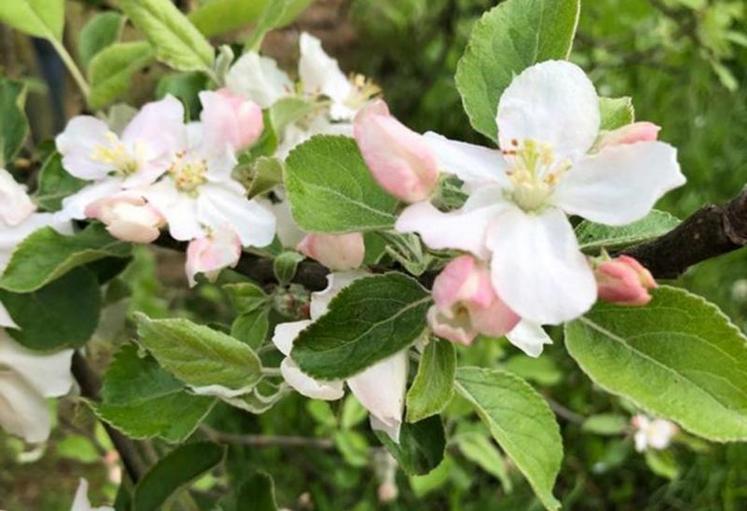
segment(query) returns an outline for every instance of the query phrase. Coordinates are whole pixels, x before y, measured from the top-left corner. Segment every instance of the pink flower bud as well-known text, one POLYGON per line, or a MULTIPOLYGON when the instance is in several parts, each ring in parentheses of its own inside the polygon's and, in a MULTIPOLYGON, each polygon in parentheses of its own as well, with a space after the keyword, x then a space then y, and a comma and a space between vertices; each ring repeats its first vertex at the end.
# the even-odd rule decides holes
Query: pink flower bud
POLYGON ((16 182, 12 175, 4 169, 0 168, 0 222, 4 223, 9 226, 15 226, 20 224, 34 212, 36 208, 26 192, 26 187, 16 182))
POLYGON ((431 195, 438 183, 438 165, 435 157, 421 135, 409 129, 391 115, 385 102, 377 99, 359 112, 354 121, 354 135, 365 161, 379 185, 396 198, 409 203, 425 200, 431 195))
POLYGON ((99 220, 107 226, 107 231, 114 237, 124 241, 147 244, 156 240, 160 233, 159 229, 166 224, 165 219, 157 209, 146 202, 144 198, 136 194, 125 192, 97 200, 88 205, 85 210, 86 217, 99 220))
POLYGON ((470 255, 463 255, 451 261, 435 279, 432 292, 435 304, 428 312, 429 324, 434 333, 453 342, 469 345, 479 333, 493 337, 503 336, 514 328, 520 319, 496 294, 492 286, 488 268, 470 255))
POLYGON ((260 136, 264 127, 263 117, 261 108, 253 102, 233 93, 228 89, 224 88, 214 92, 210 91, 204 91, 199 94, 203 108, 201 119, 204 126, 204 132, 209 144, 215 144, 221 147, 227 143, 236 151, 242 150, 252 145, 260 136))
POLYGON ((661 128, 657 125, 649 122, 636 122, 614 130, 604 133, 597 144, 597 150, 607 147, 625 144, 631 144, 639 142, 656 141, 661 128))
POLYGON ((307 234, 297 246, 297 250, 310 258, 314 259, 334 271, 344 271, 358 268, 362 265, 365 253, 363 234, 357 232, 339 235, 319 234, 307 234))
POLYGON ((651 299, 648 290, 658 287, 651 273, 636 260, 629 256, 623 255, 609 261, 602 262, 595 271, 598 288, 598 298, 604 301, 624 305, 638 306, 647 304, 651 299))
POLYGON ((217 278, 221 270, 228 267, 235 267, 239 260, 242 252, 240 239, 234 231, 228 229, 216 230, 208 236, 190 241, 187 251, 186 272, 190 286, 194 286, 196 282, 195 275, 202 272, 208 280, 213 281, 217 278))

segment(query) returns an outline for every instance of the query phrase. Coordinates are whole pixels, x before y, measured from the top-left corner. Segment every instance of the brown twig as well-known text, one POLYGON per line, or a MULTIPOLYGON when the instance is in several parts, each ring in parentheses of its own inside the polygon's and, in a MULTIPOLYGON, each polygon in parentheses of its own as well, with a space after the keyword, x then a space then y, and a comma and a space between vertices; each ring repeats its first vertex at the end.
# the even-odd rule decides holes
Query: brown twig
POLYGON ((321 449, 329 449, 334 448, 334 443, 331 439, 297 436, 271 435, 239 434, 222 432, 209 427, 203 424, 200 428, 212 441, 226 443, 256 447, 309 447, 321 449))

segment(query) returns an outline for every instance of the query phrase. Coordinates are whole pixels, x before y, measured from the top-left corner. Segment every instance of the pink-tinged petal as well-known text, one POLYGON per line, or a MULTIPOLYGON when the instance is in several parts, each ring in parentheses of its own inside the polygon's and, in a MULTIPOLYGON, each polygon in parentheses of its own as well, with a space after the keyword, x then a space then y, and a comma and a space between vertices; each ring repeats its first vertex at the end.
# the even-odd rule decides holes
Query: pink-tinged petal
POLYGON ((285 358, 281 363, 280 367, 281 373, 284 379, 294 390, 307 397, 313 399, 327 400, 329 401, 341 399, 344 395, 343 381, 339 380, 326 381, 314 379, 302 371, 298 365, 290 358, 285 358))
POLYGON ((146 202, 142 196, 132 192, 123 192, 118 194, 98 200, 88 205, 85 211, 86 217, 97 219, 106 225, 109 233, 120 240, 145 244, 155 241, 160 236, 160 228, 166 225, 166 220, 156 208, 146 202))
POLYGON ((406 349, 371 366, 362 372, 348 379, 347 383, 353 393, 358 400, 382 425, 386 426, 385 430, 394 442, 399 442, 399 429, 401 425, 407 379, 408 359, 408 354, 406 349))
POLYGON ((122 179, 114 177, 110 177, 89 185, 74 194, 63 199, 62 204, 61 216, 68 219, 72 219, 81 220, 86 218, 86 208, 94 202, 110 196, 114 195, 122 190, 122 179))
POLYGON ((463 302, 480 307, 489 307, 495 298, 495 294, 492 289, 488 270, 473 257, 469 255, 462 255, 448 263, 434 281, 432 292, 433 298, 437 307, 442 310, 450 309, 459 302, 463 302))
POLYGON ((600 123, 599 100, 594 86, 580 67, 567 61, 547 61, 531 66, 520 73, 505 90, 499 101, 497 119, 500 147, 504 150, 513 150, 524 141, 529 140, 550 145, 558 157, 574 160, 587 153, 597 138, 600 123))
POLYGON ((472 323, 468 315, 464 313, 447 315, 450 311, 443 313, 437 306, 433 306, 428 310, 427 319, 429 327, 434 334, 449 341, 467 346, 470 346, 479 333, 472 323))
POLYGON ((239 94, 256 103, 263 109, 272 106, 276 101, 293 92, 293 85, 287 74, 278 68, 277 62, 272 59, 261 56, 255 52, 247 52, 236 61, 226 76, 226 83, 228 88, 235 93, 239 94))
POLYGON ((424 138, 402 124, 390 114, 386 104, 381 100, 376 100, 359 112, 354 121, 354 135, 363 157, 372 174, 381 187, 400 200, 411 203, 427 199, 434 191, 438 183, 438 168, 436 160, 424 138))
POLYGON ((356 232, 338 235, 322 234, 309 234, 298 244, 297 250, 307 256, 316 260, 333 271, 343 271, 355 269, 362 265, 365 254, 365 248, 363 234, 356 232))
POLYGON ((552 197, 554 204, 570 214, 579 215, 589 220, 610 225, 624 225, 644 217, 652 208, 658 199, 670 190, 682 185, 686 180, 679 168, 676 148, 661 142, 641 142, 634 144, 608 147, 593 155, 583 158, 562 177, 552 197))
POLYGON ((226 88, 215 91, 203 91, 199 95, 203 108, 201 115, 205 138, 204 143, 210 147, 222 147, 227 144, 235 151, 240 151, 249 147, 258 139, 264 129, 262 110, 257 104, 231 92, 226 88))
POLYGON ((541 325, 529 321, 523 320, 516 324, 516 325, 506 336, 509 342, 520 349, 526 354, 532 357, 538 357, 542 352, 545 345, 552 344, 552 340, 542 327, 541 325))
POLYGON ((448 173, 455 174, 460 180, 464 181, 468 189, 475 189, 486 184, 492 185, 497 184, 503 187, 508 187, 510 183, 505 172, 507 167, 506 161, 498 150, 449 139, 435 132, 427 132, 424 137, 429 146, 436 156, 439 169, 448 173))
POLYGON ((656 287, 656 283, 650 272, 632 257, 623 255, 614 259, 602 262, 595 270, 598 288, 598 295, 601 300, 622 305, 637 306, 647 305, 652 298, 648 290, 656 287))
POLYGON ((305 93, 311 95, 322 94, 330 98, 336 103, 344 103, 353 90, 352 86, 345 75, 341 70, 337 61, 326 54, 322 47, 319 39, 305 32, 300 35, 299 43, 300 49, 299 74, 305 93))
POLYGON ((296 339, 301 332, 313 322, 310 320, 300 320, 300 321, 281 323, 277 324, 274 330, 272 341, 273 343, 280 352, 287 357, 290 355, 293 345, 296 339))
POLYGON ((26 192, 26 187, 16 182, 12 175, 5 169, 0 168, 0 225, 3 223, 9 226, 17 226, 32 214, 37 209, 26 192))
POLYGON ((81 179, 90 180, 103 179, 113 169, 111 164, 102 162, 94 158, 98 149, 108 147, 116 137, 104 122, 92 116, 77 116, 70 120, 65 129, 56 139, 56 146, 62 157, 63 167, 72 175, 81 179))
POLYGON ((270 211, 255 200, 250 200, 242 193, 237 193, 223 184, 214 184, 210 183, 203 186, 200 190, 200 195, 197 202, 197 215, 201 223, 214 229, 220 229, 229 228, 237 233, 243 247, 251 246, 262 247, 269 245, 275 237, 275 218, 270 211))
POLYGON ((142 194, 150 204, 154 207, 166 218, 170 235, 175 239, 181 241, 188 241, 205 236, 205 231, 197 219, 197 200, 190 195, 178 192, 171 178, 166 178, 143 190, 142 194))
POLYGON ((312 293, 310 307, 310 316, 312 320, 316 320, 327 312, 330 301, 346 287, 356 280, 371 275, 363 271, 351 271, 349 272, 335 272, 327 275, 328 286, 324 290, 312 293))
POLYGON ((487 237, 487 245, 492 250, 491 271, 493 287, 506 304, 522 318, 541 324, 558 324, 574 319, 588 310, 596 300, 596 284, 592 270, 579 248, 572 226, 562 211, 551 207, 539 214, 528 214, 516 207, 505 211, 492 222, 487 237))
POLYGON ((467 306, 473 326, 479 333, 491 337, 501 337, 511 331, 517 324, 521 318, 496 295, 490 305, 486 307, 468 303, 467 306))
POLYGON ((241 244, 239 238, 232 230, 220 230, 212 232, 209 236, 191 241, 187 250, 186 271, 190 286, 196 285, 195 275, 202 272, 209 280, 214 281, 222 269, 233 267, 238 263, 241 253, 241 244))
POLYGON ((640 142, 649 142, 657 140, 658 134, 661 129, 658 125, 648 122, 636 122, 611 131, 604 132, 596 143, 595 148, 598 151, 604 148, 619 145, 633 144, 640 142))
MULTIPOLYGON (((144 159, 151 160, 170 157, 185 146, 186 138, 184 124, 185 115, 182 103, 172 95, 167 95, 164 99, 146 104, 123 131, 122 140, 133 152, 142 152, 144 159)), ((169 162, 165 162, 164 172, 169 162)))

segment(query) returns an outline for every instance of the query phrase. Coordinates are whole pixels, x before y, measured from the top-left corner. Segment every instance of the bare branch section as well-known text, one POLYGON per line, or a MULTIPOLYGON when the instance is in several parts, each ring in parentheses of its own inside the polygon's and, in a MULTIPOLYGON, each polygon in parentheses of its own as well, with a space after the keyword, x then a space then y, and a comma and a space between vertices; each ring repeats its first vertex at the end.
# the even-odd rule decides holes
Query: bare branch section
POLYGON ((216 430, 205 425, 199 427, 211 441, 255 447, 306 447, 322 449, 330 449, 334 448, 334 443, 331 439, 321 438, 296 436, 274 435, 239 434, 223 432, 216 430))
POLYGON ((747 187, 736 197, 725 205, 706 205, 685 220, 677 227, 661 237, 628 249, 624 253, 635 258, 651 271, 655 278, 676 278, 685 272, 689 267, 709 259, 734 251, 747 245, 747 187))

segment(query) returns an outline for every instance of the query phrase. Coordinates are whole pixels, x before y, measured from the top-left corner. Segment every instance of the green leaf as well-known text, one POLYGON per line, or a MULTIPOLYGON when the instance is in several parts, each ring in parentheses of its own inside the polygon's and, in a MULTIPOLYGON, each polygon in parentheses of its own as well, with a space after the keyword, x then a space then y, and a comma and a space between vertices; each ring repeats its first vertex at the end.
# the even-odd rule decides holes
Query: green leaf
POLYGON ((62 165, 62 158, 59 153, 55 152, 45 160, 40 173, 38 189, 35 195, 35 202, 43 209, 47 211, 54 212, 59 211, 62 206, 62 200, 66 197, 82 189, 88 182, 77 178, 67 172, 62 165))
POLYGON ((575 231, 581 249, 586 252, 595 252, 605 249, 609 251, 614 251, 650 240, 660 236, 670 231, 680 223, 679 219, 668 213, 656 210, 652 210, 649 214, 640 220, 624 226, 610 226, 583 221, 576 227, 575 231))
POLYGON ((553 386, 563 381, 565 373, 558 368, 553 359, 546 357, 540 357, 536 358, 528 357, 524 353, 513 356, 506 361, 503 368, 508 371, 520 377, 529 381, 534 382, 542 386, 553 386))
POLYGON ((93 272, 85 268, 77 268, 49 284, 30 293, 18 294, 0 290, 0 300, 21 330, 8 329, 8 333, 20 343, 31 349, 48 350, 82 346, 93 335, 98 323, 101 301, 99 284, 93 272))
POLYGON ((73 460, 80 463, 88 464, 100 461, 101 455, 90 439, 82 435, 73 434, 66 437, 56 445, 56 453, 60 458, 73 460))
POLYGON ((356 431, 349 430, 336 431, 333 438, 336 448, 346 462, 353 467, 363 467, 367 466, 370 460, 370 447, 365 436, 356 431))
POLYGON ((395 219, 394 211, 398 202, 378 186, 365 164, 354 140, 340 136, 315 136, 309 141, 295 148, 286 160, 286 184, 293 217, 302 229, 311 232, 347 232, 385 229, 393 226, 395 219))
POLYGON ((247 193, 250 198, 267 192, 283 182, 283 162, 276 158, 260 156, 251 163, 249 167, 250 175, 250 182, 247 193))
POLYGON ((11 163, 22 146, 29 132, 29 125, 24 110, 24 106, 26 94, 25 86, 20 82, 0 78, 0 169, 11 163))
POLYGON ((278 507, 276 501, 274 483, 272 478, 269 474, 262 472, 257 472, 249 477, 241 486, 237 494, 237 500, 236 511, 242 511, 247 504, 251 502, 251 507, 253 511, 277 511, 278 507))
POLYGON ((194 120, 198 118, 202 108, 199 96, 199 92, 209 89, 208 79, 203 73, 195 72, 188 72, 184 73, 174 73, 163 76, 159 81, 157 85, 155 95, 157 99, 161 99, 170 94, 182 101, 186 108, 188 113, 188 118, 194 120))
POLYGON ((497 140, 496 114, 500 97, 515 75, 532 65, 546 60, 567 58, 570 52, 578 20, 580 7, 579 0, 507 0, 484 14, 474 27, 466 50, 457 67, 456 84, 472 126, 478 131, 493 140, 497 140))
POLYGON ((497 478, 506 493, 511 492, 513 487, 504 459, 489 438, 477 431, 472 431, 461 433, 454 438, 459 449, 466 458, 480 466, 483 470, 497 478))
POLYGON ((120 0, 119 5, 136 26, 146 37, 155 49, 157 58, 173 68, 182 71, 203 71, 211 73, 214 59, 214 51, 211 45, 199 31, 179 10, 170 0, 120 0))
POLYGON ((245 44, 245 51, 258 51, 265 36, 269 31, 280 25, 283 20, 283 17, 288 7, 295 3, 295 0, 274 0, 266 3, 264 8, 261 13, 251 34, 245 44))
POLYGON ((116 354, 103 379, 101 394, 102 402, 93 406, 94 410, 99 417, 125 433, 132 438, 138 439, 159 437, 171 442, 181 442, 190 436, 216 403, 214 398, 189 394, 184 384, 162 369, 152 357, 140 357, 136 346, 131 344, 125 346, 116 354))
POLYGON ((270 307, 261 307, 242 314, 236 317, 231 326, 231 335, 242 342, 255 349, 260 347, 266 339, 269 328, 269 319, 270 307))
POLYGON ((508 372, 474 367, 460 367, 457 372, 457 391, 474 406, 479 416, 489 428, 493 437, 524 475, 545 507, 550 510, 560 509, 560 504, 551 493, 561 465, 563 450, 559 429, 552 412, 542 397, 525 381, 508 372))
POLYGON ((225 454, 225 448, 209 442, 197 442, 180 446, 158 461, 135 487, 133 498, 133 511, 155 511, 160 510, 167 499, 173 494, 193 480, 221 463, 225 454))
POLYGON ((394 443, 385 432, 375 431, 377 437, 397 461, 402 469, 409 475, 423 475, 429 473, 440 464, 443 459, 446 441, 441 416, 433 416, 415 423, 403 423, 400 430, 399 444, 394 443))
POLYGON ((261 361, 249 346, 226 334, 191 322, 185 319, 175 319, 153 320, 142 314, 137 314, 138 332, 141 342, 152 354, 162 367, 190 386, 196 388, 219 386, 235 393, 248 392, 261 380, 261 361))
POLYGON ((295 341, 291 356, 308 375, 323 379, 335 379, 349 377, 381 360, 407 348, 421 336, 426 327, 426 312, 431 302, 429 293, 415 280, 398 272, 358 279, 340 292, 331 302, 327 313, 304 330, 295 341))
POLYGON ((620 435, 629 427, 629 419, 624 416, 613 414, 599 414, 588 417, 581 426, 583 431, 601 435, 620 435))
POLYGON ((118 99, 130 89, 133 75, 147 65, 152 62, 154 53, 152 48, 147 42, 138 41, 134 42, 115 43, 102 50, 93 57, 88 68, 88 74, 91 87, 91 93, 89 97, 89 105, 95 109, 100 109, 118 99))
POLYGON ((281 285, 286 285, 291 282, 296 273, 297 269, 299 263, 304 260, 305 256, 295 251, 284 251, 273 260, 273 268, 274 274, 281 285))
POLYGON ((125 17, 116 12, 105 12, 97 14, 93 17, 85 24, 80 33, 79 40, 78 51, 81 67, 87 69, 92 59, 96 54, 118 41, 125 23, 125 17))
POLYGON ((426 347, 422 355, 415 378, 407 394, 406 405, 408 422, 417 422, 432 415, 439 414, 449 403, 453 395, 453 388, 456 369, 456 352, 452 344, 443 340, 432 339, 426 347))
POLYGON ((6 23, 14 28, 30 35, 43 38, 61 40, 63 31, 65 11, 64 0, 14 0, 0 2, 0 21, 6 23))
POLYGON ((625 126, 634 122, 635 118, 635 110, 632 102, 632 98, 628 97, 612 98, 601 97, 599 103, 601 118, 600 130, 613 130, 625 126))
POLYGON ((667 451, 659 451, 647 450, 645 453, 645 459, 648 466, 656 475, 672 480, 676 479, 678 477, 680 470, 671 452, 667 451))
POLYGON ((747 339, 716 306, 682 289, 663 286, 653 292, 653 300, 645 307, 627 307, 599 304, 584 317, 566 325, 565 330, 567 349, 582 369, 603 389, 626 398, 650 413, 677 421, 684 429, 713 441, 747 441, 747 339))
POLYGON ((36 231, 26 238, 16 249, 0 281, 0 288, 17 293, 25 293, 37 290, 64 275, 74 268, 108 257, 126 258, 131 255, 131 245, 115 239, 109 235, 101 224, 91 224, 82 231, 70 236, 60 234, 48 226, 36 231))
POLYGON ((239 283, 224 284, 223 288, 228 294, 234 309, 239 313, 244 313, 251 312, 259 308, 264 308, 269 302, 270 298, 263 290, 260 286, 250 282, 243 282, 239 283))
MULTIPOLYGON (((268 3, 277 0, 213 0, 204 3, 197 9, 190 14, 189 18, 194 24, 205 36, 210 37, 233 31, 255 22, 260 16, 268 3)), ((312 0, 292 0, 278 26, 282 26, 291 22, 310 4, 312 0)))

